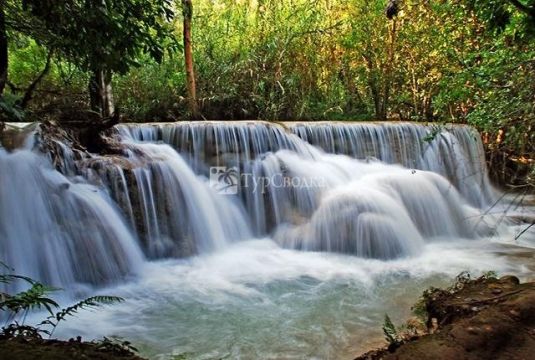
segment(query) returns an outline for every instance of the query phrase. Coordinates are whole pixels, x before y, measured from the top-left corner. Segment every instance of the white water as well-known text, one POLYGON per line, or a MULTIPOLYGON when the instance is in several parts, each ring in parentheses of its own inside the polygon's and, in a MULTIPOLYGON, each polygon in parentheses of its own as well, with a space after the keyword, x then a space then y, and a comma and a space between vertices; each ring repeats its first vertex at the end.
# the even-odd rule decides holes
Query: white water
MULTIPOLYGON (((186 256, 194 254, 220 250, 231 242, 252 238, 244 213, 235 198, 218 196, 203 180, 197 177, 182 158, 171 147, 161 144, 139 144, 124 142, 128 147, 128 158, 132 172, 132 182, 136 187, 130 190, 125 182, 115 195, 124 197, 123 203, 127 205, 128 213, 137 230, 143 234, 143 246, 147 255, 153 258, 186 256), (140 214, 139 218, 135 218, 134 213, 140 214)), ((115 172, 110 176, 107 172, 110 167, 103 167, 99 176, 111 178, 118 173, 120 181, 127 181, 122 169, 115 167, 110 168, 115 172)))
POLYGON ((72 287, 76 285, 100 284, 104 281, 113 281, 123 280, 125 276, 135 274, 143 262, 143 256, 133 235, 126 225, 117 208, 102 190, 77 179, 68 179, 53 169, 47 159, 29 150, 20 150, 8 155, 0 147, 0 248, 1 260, 19 273, 50 284, 72 287))
POLYGON ((90 313, 82 313, 75 319, 71 319, 58 329, 58 334, 67 337, 78 332, 86 338, 99 337, 103 335, 119 335, 135 343, 150 359, 173 359, 172 355, 187 354, 187 359, 313 359, 349 359, 383 342, 381 327, 386 312, 399 325, 411 316, 410 309, 424 289, 430 286, 448 286, 456 275, 465 270, 477 275, 492 268, 502 274, 514 273, 526 277, 533 272, 521 263, 497 254, 497 250, 512 251, 486 240, 429 244, 423 247, 420 256, 386 262, 330 253, 308 252, 282 249, 271 240, 256 240, 238 243, 221 252, 182 260, 148 263, 139 279, 124 286, 101 290, 103 293, 120 295, 128 299, 126 303, 90 313))
MULTIPOLYGON (((68 289, 108 287, 104 292, 126 297, 128 303, 70 321, 63 334, 73 331, 88 336, 119 334, 141 345, 145 354, 166 358, 170 354, 192 353, 191 358, 237 357, 248 358, 338 358, 354 355, 380 336, 380 327, 385 311, 401 321, 420 292, 429 285, 444 285, 462 270, 511 272, 528 277, 532 272, 511 254, 521 248, 505 247, 499 243, 513 243, 519 228, 501 214, 489 210, 499 196, 488 181, 480 141, 469 127, 446 129, 429 142, 423 140, 433 129, 415 124, 287 124, 283 126, 258 123, 189 123, 118 126, 118 136, 124 149, 124 155, 77 158, 65 143, 56 144, 63 155, 55 165, 64 175, 52 168, 52 163, 29 144, 12 154, 0 149, 0 258, 22 274, 68 289), (210 166, 235 167, 240 175, 236 195, 221 195, 209 184, 210 166)), ((524 233, 521 244, 532 247, 534 232, 524 233)))

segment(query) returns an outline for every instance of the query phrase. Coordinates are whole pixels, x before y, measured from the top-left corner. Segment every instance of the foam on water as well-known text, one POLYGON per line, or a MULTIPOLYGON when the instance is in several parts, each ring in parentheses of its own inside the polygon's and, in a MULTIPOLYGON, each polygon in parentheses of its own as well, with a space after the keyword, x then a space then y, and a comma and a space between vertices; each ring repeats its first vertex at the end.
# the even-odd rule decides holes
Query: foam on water
POLYGON ((491 269, 503 273, 530 274, 529 270, 521 263, 496 254, 501 247, 486 240, 466 242, 427 244, 417 258, 383 261, 329 253, 303 252, 281 248, 269 239, 237 243, 221 252, 178 261, 153 262, 147 264, 141 277, 134 283, 102 291, 119 295, 128 299, 126 303, 88 314, 81 313, 79 317, 64 324, 58 334, 68 336, 74 332, 90 337, 119 334, 134 342, 146 355, 156 359, 167 359, 174 355, 187 353, 190 359, 227 358, 344 358, 354 356, 372 343, 379 343, 382 338, 381 325, 386 311, 397 324, 410 316, 409 308, 426 287, 447 285, 461 271, 468 270, 476 275, 491 269), (88 329, 85 322, 91 322, 92 326, 88 329))

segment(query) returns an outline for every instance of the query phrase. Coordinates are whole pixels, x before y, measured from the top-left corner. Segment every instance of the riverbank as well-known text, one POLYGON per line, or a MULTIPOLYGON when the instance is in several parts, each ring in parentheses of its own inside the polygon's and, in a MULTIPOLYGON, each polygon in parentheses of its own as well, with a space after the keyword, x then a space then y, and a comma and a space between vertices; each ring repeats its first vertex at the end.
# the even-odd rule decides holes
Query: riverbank
POLYGON ((426 334, 399 335, 399 342, 392 343, 386 348, 378 349, 359 356, 354 360, 399 359, 424 359, 530 359, 535 352, 535 282, 520 284, 516 277, 508 276, 499 279, 485 277, 474 280, 461 279, 452 287, 446 290, 434 289, 425 293, 420 304, 427 313, 426 325, 427 329, 426 334))
POLYGON ((19 336, 15 337, 6 337, 0 338, 0 360, 79 360, 77 359, 112 360, 118 359, 125 360, 144 360, 134 353, 128 343, 117 343, 106 339, 98 342, 83 342, 80 338, 63 341, 55 339, 48 340, 37 337, 19 336))

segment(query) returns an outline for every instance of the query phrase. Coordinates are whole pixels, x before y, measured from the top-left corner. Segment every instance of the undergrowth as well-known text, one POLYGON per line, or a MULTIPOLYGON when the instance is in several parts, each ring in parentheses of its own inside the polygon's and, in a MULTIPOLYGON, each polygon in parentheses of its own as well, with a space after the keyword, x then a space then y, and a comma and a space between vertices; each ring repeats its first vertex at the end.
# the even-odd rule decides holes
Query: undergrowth
MULTIPOLYGON (((5 287, 21 281, 28 285, 28 289, 12 294, 0 291, 0 319, 5 320, 0 332, 0 339, 6 339, 19 337, 27 339, 43 339, 43 335, 50 339, 59 324, 83 310, 94 309, 104 305, 119 303, 124 301, 122 297, 102 295, 89 297, 67 307, 63 308, 50 296, 61 289, 48 286, 28 277, 14 274, 10 268, 0 261, 0 267, 4 268, 4 273, 0 273, 0 283, 5 287), (47 317, 35 325, 27 325, 26 320, 30 312, 46 310, 47 317)), ((128 355, 138 351, 129 341, 121 341, 117 339, 104 337, 104 339, 93 343, 101 351, 128 355)), ((80 336, 77 341, 81 341, 80 336)))

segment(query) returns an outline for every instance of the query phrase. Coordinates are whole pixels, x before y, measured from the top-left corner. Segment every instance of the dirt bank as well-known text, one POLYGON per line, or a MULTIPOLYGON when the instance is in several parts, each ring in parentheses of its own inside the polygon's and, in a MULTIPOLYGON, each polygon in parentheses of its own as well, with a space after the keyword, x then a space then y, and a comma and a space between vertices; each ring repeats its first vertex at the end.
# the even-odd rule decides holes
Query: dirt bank
POLYGON ((103 360, 144 360, 131 352, 128 347, 123 344, 118 344, 107 341, 96 342, 82 342, 80 339, 67 341, 51 340, 46 340, 33 337, 20 337, 0 338, 0 360, 86 360, 90 359, 103 360))
POLYGON ((428 334, 421 336, 407 336, 397 344, 393 344, 389 348, 375 350, 360 356, 356 360, 371 359, 425 360, 456 359, 476 360, 487 359, 532 359, 535 353, 535 283, 519 284, 517 277, 507 276, 499 279, 493 278, 485 278, 461 281, 451 288, 446 290, 435 289, 424 295, 423 307, 427 312, 427 326, 428 334))

